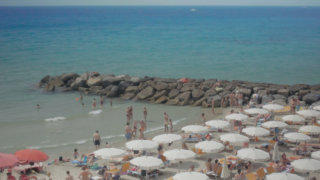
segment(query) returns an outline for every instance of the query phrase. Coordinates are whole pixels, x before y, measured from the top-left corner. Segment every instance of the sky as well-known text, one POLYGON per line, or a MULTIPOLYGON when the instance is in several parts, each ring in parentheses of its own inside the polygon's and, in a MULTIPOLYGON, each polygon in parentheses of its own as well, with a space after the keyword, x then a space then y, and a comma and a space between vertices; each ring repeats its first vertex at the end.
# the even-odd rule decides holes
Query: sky
POLYGON ((69 5, 76 6, 85 6, 89 5, 96 6, 106 6, 110 5, 111 6, 115 5, 124 6, 135 6, 139 5, 152 6, 158 5, 167 6, 194 6, 198 5, 200 6, 215 5, 248 6, 320 6, 320 0, 0 0, 0 6, 71 6, 69 5))

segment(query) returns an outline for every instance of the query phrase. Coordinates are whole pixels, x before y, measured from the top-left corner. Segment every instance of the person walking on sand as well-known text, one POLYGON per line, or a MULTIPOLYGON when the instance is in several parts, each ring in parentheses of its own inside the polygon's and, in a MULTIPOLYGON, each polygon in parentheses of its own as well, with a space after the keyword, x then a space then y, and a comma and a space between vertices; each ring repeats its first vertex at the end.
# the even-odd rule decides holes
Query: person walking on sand
POLYGON ((70 175, 70 171, 66 171, 67 176, 66 179, 67 180, 74 180, 74 179, 72 175, 70 175))
POLYGON ((165 111, 164 113, 164 132, 168 132, 169 131, 168 126, 169 117, 167 113, 165 111))
POLYGON ((95 109, 97 104, 97 103, 95 98, 93 99, 92 108, 95 109))
POLYGON ((97 150, 98 149, 100 148, 101 137, 100 139, 99 131, 97 129, 96 131, 93 135, 93 142, 97 150))
POLYGON ((92 176, 92 173, 86 168, 88 167, 82 167, 82 171, 79 175, 79 179, 82 180, 90 180, 92 176))

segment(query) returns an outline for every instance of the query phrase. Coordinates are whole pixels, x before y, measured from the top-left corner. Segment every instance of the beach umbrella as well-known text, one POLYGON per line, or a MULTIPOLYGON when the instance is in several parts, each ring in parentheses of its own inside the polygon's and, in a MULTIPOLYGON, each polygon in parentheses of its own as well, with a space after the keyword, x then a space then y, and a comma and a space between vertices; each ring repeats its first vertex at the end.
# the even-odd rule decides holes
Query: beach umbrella
POLYGON ((238 113, 235 113, 228 115, 224 118, 230 121, 231 120, 241 121, 243 122, 247 121, 249 117, 247 115, 238 113))
POLYGON ((183 173, 179 173, 173 176, 172 179, 175 180, 209 180, 209 177, 206 175, 202 173, 196 172, 181 172, 183 173))
POLYGON ((230 126, 230 123, 226 121, 222 120, 209 120, 211 121, 207 121, 206 124, 206 125, 211 127, 212 129, 212 127, 218 129, 224 129, 230 126))
POLYGON ((245 148, 243 149, 238 150, 237 154, 237 158, 238 157, 241 159, 249 161, 266 161, 270 159, 270 154, 262 150, 253 148, 245 148))
POLYGON ((316 135, 320 134, 320 128, 319 126, 309 125, 305 125, 307 126, 303 126, 299 128, 299 132, 304 133, 316 135))
POLYGON ((160 134, 162 135, 158 135, 153 138, 152 141, 156 142, 160 144, 166 144, 171 143, 175 141, 178 141, 182 139, 181 135, 175 134, 160 134))
POLYGON ((288 124, 285 123, 280 121, 269 121, 265 122, 261 124, 263 128, 264 127, 269 129, 272 128, 283 128, 287 126, 288 124))
POLYGON ((9 168, 14 166, 19 162, 16 156, 12 154, 10 154, 0 153, 0 168, 9 168))
POLYGON ((320 160, 320 151, 316 151, 311 153, 311 157, 314 159, 320 160))
POLYGON ((138 167, 143 170, 150 170, 159 168, 163 166, 163 163, 161 159, 155 157, 149 156, 140 156, 142 157, 137 157, 131 160, 130 159, 130 164, 131 164, 138 167))
POLYGON ((320 162, 319 160, 311 159, 300 159, 293 161, 291 164, 293 167, 295 171, 302 173, 311 172, 315 172, 320 170, 320 162))
POLYGON ((14 153, 14 154, 18 159, 19 161, 23 161, 27 163, 30 162, 41 162, 45 161, 49 159, 49 156, 45 153, 41 151, 34 149, 23 149, 25 150, 20 150, 14 153))
POLYGON ((284 134, 284 138, 290 142, 302 142, 311 140, 311 137, 305 134, 301 133, 293 132, 288 133, 284 134))
POLYGON ((95 156, 101 157, 103 159, 108 159, 113 158, 120 157, 126 154, 127 152, 125 150, 114 148, 103 148, 98 150, 97 150, 93 152, 95 156))
POLYGON ((186 133, 203 133, 208 132, 209 129, 207 127, 199 125, 187 125, 189 126, 185 126, 182 128, 182 132, 183 131, 186 133))
POLYGON ((131 150, 147 150, 156 149, 158 145, 159 144, 153 141, 147 140, 133 140, 131 141, 130 141, 126 143, 126 147, 131 150))
POLYGON ((320 112, 315 110, 300 110, 302 111, 297 111, 296 113, 307 118, 316 117, 320 117, 320 112))
POLYGON ((250 136, 258 137, 262 136, 266 136, 270 134, 271 133, 267 130, 263 128, 259 127, 254 127, 253 126, 245 128, 241 131, 244 133, 250 136))
POLYGON ((313 109, 319 111, 320 111, 320 105, 316 106, 314 106, 313 109))
POLYGON ((284 106, 277 104, 267 104, 263 106, 263 110, 264 109, 271 111, 276 111, 281 110, 285 107, 284 106))
POLYGON ((272 159, 274 162, 279 161, 280 161, 280 154, 278 144, 278 142, 276 142, 274 146, 273 154, 272 155, 272 159))
POLYGON ((195 146, 196 149, 200 149, 203 151, 201 152, 210 153, 216 153, 220 152, 224 150, 224 145, 221 143, 214 141, 202 141, 195 144, 195 146))
POLYGON ((220 140, 224 142, 228 142, 234 145, 243 145, 243 143, 249 142, 249 138, 245 136, 239 134, 233 133, 230 133, 226 134, 220 135, 220 140))
POLYGON ((167 159, 171 161, 179 160, 183 160, 188 159, 195 157, 196 154, 192 151, 183 149, 173 149, 171 150, 165 151, 163 154, 166 158, 167 159))
POLYGON ((267 110, 258 108, 251 108, 249 109, 245 109, 244 112, 251 115, 264 114, 268 114, 269 112, 267 110))
POLYGON ((266 180, 304 180, 304 178, 295 174, 294 174, 283 172, 279 173, 273 173, 266 176, 266 180))
POLYGON ((227 160, 228 159, 224 158, 224 161, 221 174, 220 176, 222 179, 226 179, 230 177, 230 172, 227 165, 227 160))
POLYGON ((286 122, 301 123, 305 121, 305 120, 302 116, 296 115, 287 115, 282 117, 282 121, 286 122))

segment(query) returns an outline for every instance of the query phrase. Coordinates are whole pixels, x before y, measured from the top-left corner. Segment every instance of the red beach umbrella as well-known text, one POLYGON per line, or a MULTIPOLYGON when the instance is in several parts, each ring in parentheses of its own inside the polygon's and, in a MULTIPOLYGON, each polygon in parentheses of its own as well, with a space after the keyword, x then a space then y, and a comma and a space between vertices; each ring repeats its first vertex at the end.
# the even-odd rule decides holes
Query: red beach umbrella
POLYGON ((10 154, 0 153, 0 168, 6 168, 15 166, 18 162, 18 160, 16 156, 12 154, 10 154))
POLYGON ((40 162, 45 161, 49 159, 49 156, 43 152, 40 151, 35 149, 23 149, 25 150, 20 150, 16 152, 15 151, 15 156, 17 157, 19 161, 32 162, 40 162))

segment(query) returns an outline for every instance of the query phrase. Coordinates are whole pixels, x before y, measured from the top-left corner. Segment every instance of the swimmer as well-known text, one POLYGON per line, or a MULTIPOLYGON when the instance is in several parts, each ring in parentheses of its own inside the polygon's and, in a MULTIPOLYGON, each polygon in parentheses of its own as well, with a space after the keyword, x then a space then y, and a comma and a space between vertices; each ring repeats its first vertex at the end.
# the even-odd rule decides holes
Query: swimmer
POLYGON ((96 99, 95 98, 93 99, 92 108, 95 109, 96 107, 96 99))

